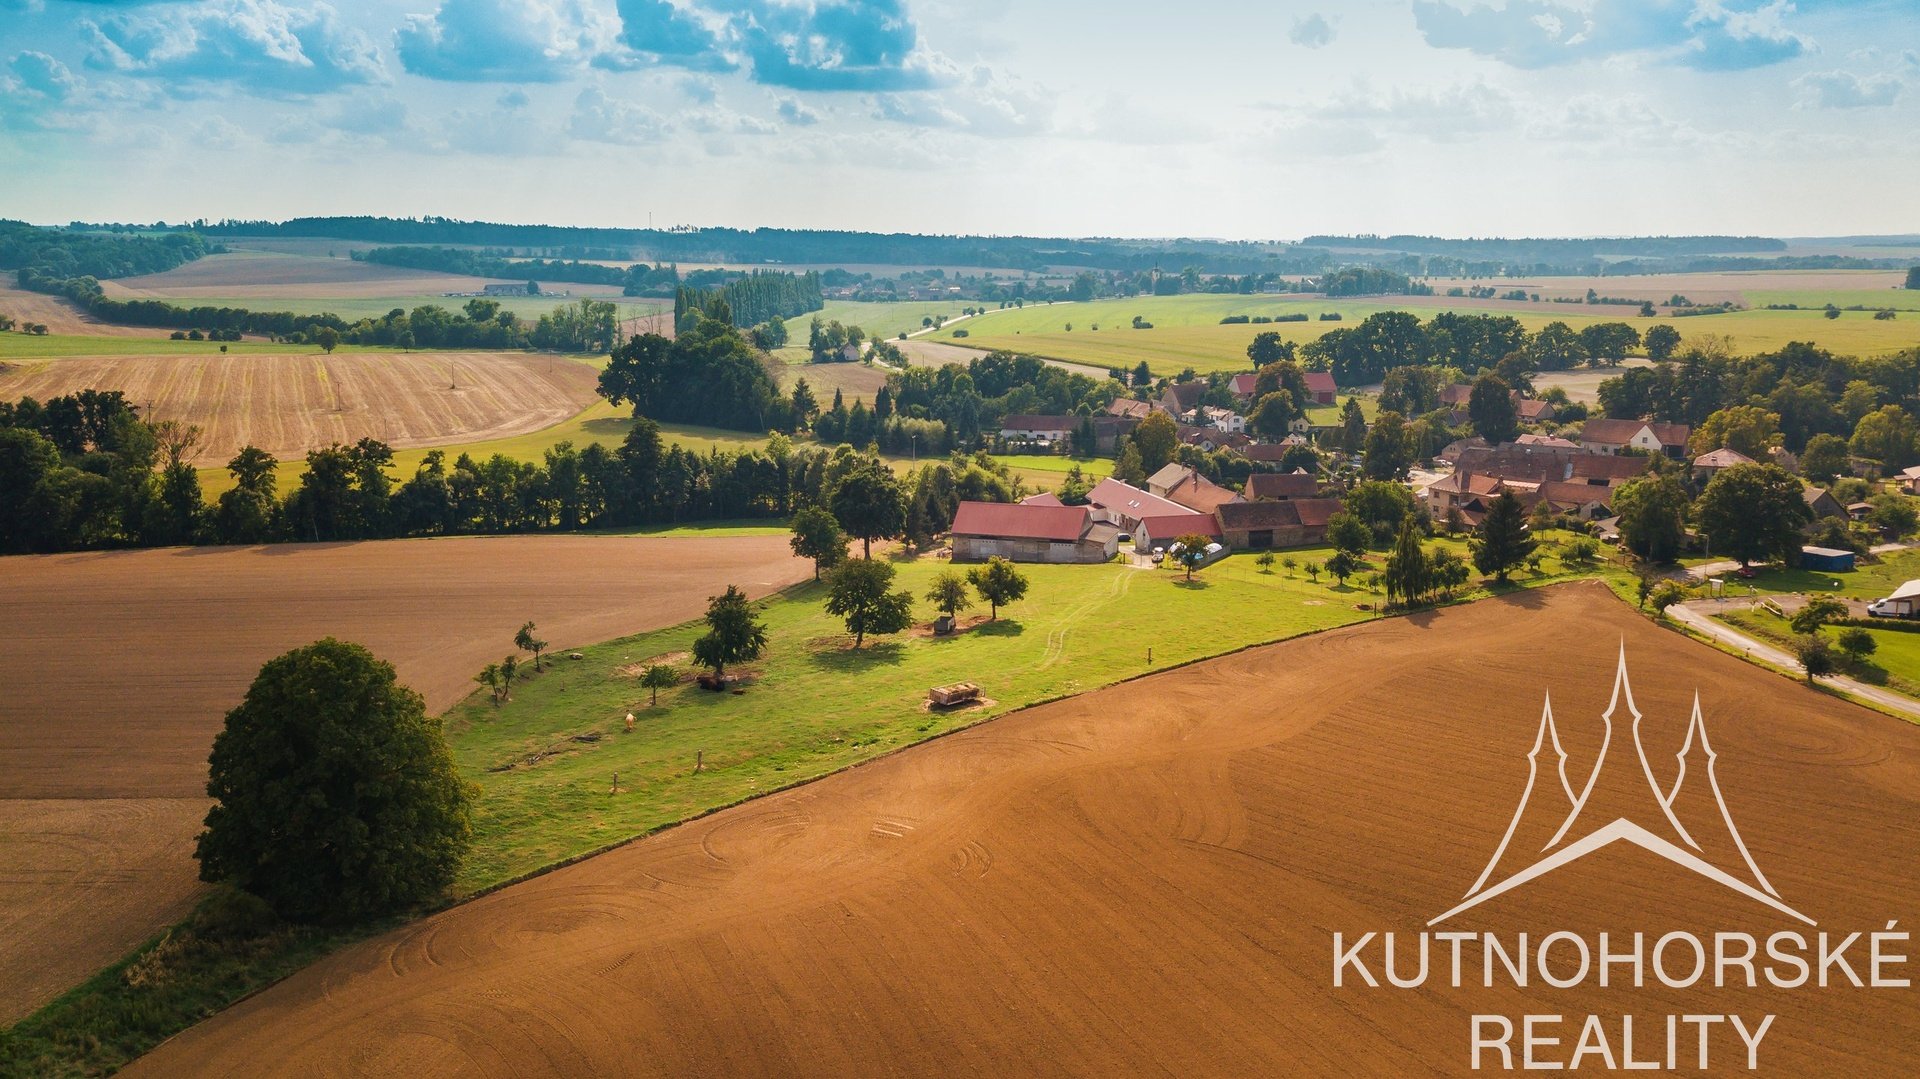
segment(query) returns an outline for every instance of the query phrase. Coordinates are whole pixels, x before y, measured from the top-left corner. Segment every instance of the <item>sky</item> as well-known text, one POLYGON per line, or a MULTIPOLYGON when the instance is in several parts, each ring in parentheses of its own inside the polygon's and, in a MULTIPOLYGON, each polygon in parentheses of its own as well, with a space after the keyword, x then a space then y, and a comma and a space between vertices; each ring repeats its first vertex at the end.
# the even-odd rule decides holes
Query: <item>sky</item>
POLYGON ((0 216, 50 223, 371 214, 610 226, 761 226, 945 233, 1289 239, 1326 232, 1576 236, 1706 232, 1795 236, 1920 232, 1920 0, 1369 0, 1289 2, 1033 0, 0 0, 0 216))

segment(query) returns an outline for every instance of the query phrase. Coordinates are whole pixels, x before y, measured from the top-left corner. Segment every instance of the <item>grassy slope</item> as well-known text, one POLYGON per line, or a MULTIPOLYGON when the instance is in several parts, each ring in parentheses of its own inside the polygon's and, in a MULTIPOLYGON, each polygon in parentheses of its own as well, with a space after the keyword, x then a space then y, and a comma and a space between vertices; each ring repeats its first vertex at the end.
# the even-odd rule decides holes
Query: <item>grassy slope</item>
MULTIPOLYGON (((1911 696, 1920 696, 1920 632, 1869 628, 1868 632, 1876 642, 1876 650, 1864 663, 1841 672, 1865 682, 1881 686, 1911 696)), ((1764 610, 1730 611, 1715 616, 1718 620, 1761 639, 1790 649, 1795 636, 1788 621, 1764 610)), ((1837 638, 1839 627, 1827 627, 1821 632, 1831 640, 1837 638)))
MULTIPOLYGON (((513 702, 497 707, 481 692, 447 713, 447 728, 460 768, 482 788, 476 845, 457 886, 474 891, 721 805, 794 783, 1034 702, 1071 694, 1207 656, 1372 617, 1355 606, 1379 599, 1353 584, 1343 587, 1282 569, 1262 574, 1250 557, 1236 556, 1202 571, 1191 586, 1174 572, 1121 566, 1023 566, 1032 584, 1027 598, 952 640, 924 634, 936 612, 920 597, 946 562, 930 558, 898 562, 898 586, 915 594, 915 632, 874 639, 855 652, 842 624, 823 612, 824 586, 809 583, 758 605, 773 642, 743 696, 712 694, 683 681, 650 709, 632 667, 666 657, 688 674, 687 649, 704 626, 692 624, 580 649, 582 661, 560 659, 547 673, 516 687, 513 702), (934 716, 921 706, 927 687, 963 680, 976 681, 993 705, 934 716), (633 734, 622 732, 628 710, 639 720, 633 734), (695 752, 705 752, 705 771, 694 775, 695 752), (617 772, 621 793, 609 794, 617 772)), ((1325 559, 1328 550, 1282 552, 1302 561, 1325 559)))
MULTIPOLYGON (((1004 348, 1101 366, 1132 367, 1144 359, 1156 375, 1172 375, 1188 365, 1202 372, 1246 369, 1245 348, 1257 333, 1273 330, 1292 342, 1316 339, 1329 330, 1351 326, 1375 311, 1404 310, 1426 319, 1443 310, 1462 312, 1470 308, 1442 306, 1420 297, 1331 300, 1275 296, 1190 296, 1104 300, 1086 304, 1035 305, 1019 310, 995 311, 959 324, 969 335, 955 342, 950 329, 935 333, 933 338, 978 348, 1004 348), (1223 315, 1306 313, 1316 321, 1260 325, 1218 325, 1223 315), (1129 328, 1135 314, 1154 324, 1152 331, 1129 328), (1318 313, 1341 312, 1342 322, 1318 322, 1318 313)), ((1768 351, 1796 340, 1812 340, 1839 353, 1880 354, 1920 345, 1920 326, 1903 320, 1875 321, 1869 313, 1852 312, 1838 320, 1826 320, 1820 311, 1750 311, 1679 319, 1637 320, 1629 309, 1541 303, 1526 311, 1496 310, 1491 313, 1513 315, 1531 332, 1556 319, 1577 328, 1602 321, 1628 321, 1643 327, 1660 320, 1671 323, 1684 335, 1711 334, 1732 336, 1736 353, 1768 351)))
POLYGON ((1857 570, 1850 573, 1826 573, 1798 569, 1760 568, 1752 579, 1742 579, 1730 574, 1724 576, 1728 596, 1736 596, 1752 593, 1829 593, 1859 600, 1871 600, 1885 597, 1906 581, 1920 576, 1920 549, 1892 553, 1880 563, 1871 565, 1860 559, 1857 570))

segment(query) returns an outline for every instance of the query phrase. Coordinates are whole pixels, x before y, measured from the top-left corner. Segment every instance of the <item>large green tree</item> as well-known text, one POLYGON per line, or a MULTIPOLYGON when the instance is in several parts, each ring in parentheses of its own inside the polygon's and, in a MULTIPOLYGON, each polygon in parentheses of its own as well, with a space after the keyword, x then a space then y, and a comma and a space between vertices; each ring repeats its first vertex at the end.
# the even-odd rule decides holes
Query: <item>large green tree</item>
POLYGON ((1288 435, 1289 426, 1300 414, 1292 394, 1285 390, 1277 390, 1261 396, 1247 419, 1248 426, 1264 439, 1276 441, 1288 435))
POLYGON ((1718 471, 1695 503, 1696 522, 1713 552, 1729 555, 1745 566, 1760 559, 1789 558, 1801 544, 1801 529, 1812 517, 1799 479, 1773 464, 1742 464, 1718 471))
POLYGON ((1415 458, 1414 440, 1405 420, 1400 414, 1389 410, 1383 410, 1376 417, 1367 434, 1364 445, 1364 471, 1367 478, 1379 480, 1403 480, 1415 458))
POLYGON ((1685 523, 1689 506, 1686 492, 1674 476, 1662 473, 1644 475, 1621 485, 1614 493, 1611 506, 1619 517, 1619 531, 1624 544, 1639 556, 1652 562, 1667 563, 1677 557, 1685 537, 1685 523))
POLYGON ((1754 405, 1736 405, 1713 412, 1696 428, 1689 440, 1688 451, 1697 456, 1722 448, 1730 449, 1756 460, 1766 459, 1770 447, 1779 438, 1780 416, 1776 413, 1754 405))
POLYGON ((829 595, 825 608, 827 612, 843 619, 849 631, 855 635, 854 648, 860 648, 867 634, 887 634, 900 632, 910 625, 912 598, 909 592, 890 590, 896 573, 889 562, 861 559, 848 561, 827 573, 829 595))
POLYGON ((1166 413, 1156 410, 1144 419, 1129 436, 1132 443, 1138 450, 1143 472, 1150 476, 1173 460, 1179 445, 1177 424, 1166 413))
POLYGON ((1662 323, 1649 327, 1644 334, 1643 345, 1648 357, 1657 362, 1663 362, 1671 359, 1681 342, 1681 334, 1669 324, 1662 323))
POLYGON ((397 682, 393 668, 360 646, 329 638, 268 661, 216 737, 209 761, 208 794, 215 800, 195 847, 203 881, 226 881, 264 900, 286 918, 310 922, 348 923, 432 898, 451 881, 470 842, 472 789, 458 777, 437 719, 427 716, 421 695, 397 682))
POLYGON ((995 556, 990 558, 984 565, 968 571, 968 580, 990 605, 990 620, 997 620, 998 607, 1015 602, 1026 595, 1029 581, 1010 560, 995 556))
POLYGON ((706 620, 709 630, 694 641, 691 654, 696 663, 711 668, 716 682, 724 679, 726 666, 749 661, 758 657, 766 646, 768 638, 765 626, 755 618, 745 594, 731 584, 721 596, 710 597, 706 620))
POLYGON ((899 537, 905 530, 907 505, 906 492, 896 475, 880 459, 868 457, 860 460, 835 486, 830 501, 832 514, 848 536, 860 539, 863 545, 863 558, 871 559, 871 542, 899 537))
POLYGON ((790 521, 790 547, 796 556, 808 558, 814 562, 814 579, 819 580, 823 571, 837 565, 845 559, 848 539, 833 514, 824 508, 811 504, 801 508, 790 521))
POLYGON ((1503 380, 1491 372, 1480 375, 1473 384, 1468 405, 1468 414, 1476 433, 1490 444, 1510 442, 1518 436, 1520 428, 1518 408, 1512 397, 1512 388, 1503 380))
POLYGON ((1475 566, 1482 574, 1491 574, 1501 583, 1506 583, 1509 573, 1524 562, 1537 546, 1531 535, 1524 509, 1512 491, 1503 491, 1491 504, 1472 542, 1472 555, 1475 566))
POLYGON ((1410 519, 1402 523, 1394 545, 1388 554, 1383 579, 1389 603, 1397 600, 1409 606, 1418 604, 1434 587, 1434 567, 1432 561, 1422 547, 1419 534, 1410 519))
POLYGON ((1896 470, 1912 464, 1920 453, 1920 427, 1906 410, 1897 405, 1890 404, 1868 413, 1858 421, 1850 441, 1850 450, 1856 455, 1878 461, 1886 468, 1896 470))

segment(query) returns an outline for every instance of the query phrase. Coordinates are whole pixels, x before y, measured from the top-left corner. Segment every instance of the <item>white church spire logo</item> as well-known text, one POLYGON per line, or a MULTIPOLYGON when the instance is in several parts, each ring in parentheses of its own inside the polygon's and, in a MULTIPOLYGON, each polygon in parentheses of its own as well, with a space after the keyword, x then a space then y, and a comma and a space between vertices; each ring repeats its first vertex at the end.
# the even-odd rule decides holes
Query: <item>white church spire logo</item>
POLYGON ((1641 716, 1632 699, 1623 641, 1611 701, 1601 718, 1606 726, 1598 756, 1577 791, 1547 697, 1535 742, 1528 754, 1528 780, 1510 824, 1485 869, 1458 905, 1427 922, 1433 926, 1621 840, 1631 843, 1774 910, 1812 926, 1818 923, 1786 904, 1753 859, 1728 809, 1716 775, 1717 756, 1708 740, 1697 693, 1671 785, 1663 791, 1648 760, 1640 735, 1641 716), (1626 759, 1624 745, 1616 749, 1615 715, 1623 705, 1632 718, 1631 742, 1648 797, 1644 822, 1623 815, 1597 822, 1588 811, 1603 767, 1626 759), (1565 797, 1566 814, 1533 863, 1490 884, 1528 814, 1538 787, 1544 804, 1536 811, 1552 814, 1557 796, 1565 797), (1737 852, 1745 872, 1736 874, 1713 864, 1674 806, 1689 781, 1708 790, 1719 820, 1694 820, 1698 828, 1724 827, 1718 846, 1737 852), (1556 759, 1543 769, 1541 756, 1548 749, 1556 759))

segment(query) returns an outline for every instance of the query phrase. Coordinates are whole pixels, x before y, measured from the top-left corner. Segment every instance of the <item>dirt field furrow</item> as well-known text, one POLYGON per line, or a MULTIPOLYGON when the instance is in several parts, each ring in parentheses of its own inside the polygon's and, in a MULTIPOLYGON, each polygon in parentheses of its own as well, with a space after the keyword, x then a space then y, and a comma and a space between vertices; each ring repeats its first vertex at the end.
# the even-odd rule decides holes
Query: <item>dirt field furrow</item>
POLYGON ((330 634, 362 643, 390 661, 437 713, 471 690, 474 671, 512 650, 513 630, 530 618, 558 649, 696 618, 710 595, 732 582, 758 597, 811 575, 811 564, 793 558, 783 536, 685 539, 541 536, 165 550, 0 558, 0 591, 7 596, 7 616, 0 623, 0 828, 0 1025, 114 960, 181 914, 198 892, 190 845, 205 811, 205 759, 214 734, 266 658, 330 634))
POLYGON ((193 463, 203 466, 221 465, 250 443, 286 459, 334 442, 352 443, 363 437, 375 437, 397 448, 461 443, 530 433, 566 420, 595 400, 596 371, 588 365, 558 357, 513 353, 409 353, 405 354, 241 355, 162 357, 80 357, 28 363, 0 373, 0 400, 29 396, 43 399, 84 389, 120 390, 154 418, 181 420, 203 428, 193 463))
MULTIPOLYGON (((1653 627, 1596 584, 1579 584, 1333 632, 1223 658, 1027 711, 662 834, 476 901, 328 960, 165 1044, 127 1075, 558 1075, 1465 1074, 1473 1015, 1568 1014, 1554 1058, 1565 1060, 1587 1012, 1608 1018, 1639 1014, 1639 1058, 1659 1053, 1665 1014, 1777 1015, 1758 1056, 1766 1074, 1910 1075, 1920 1012, 1891 990, 1601 986, 1592 976, 1571 990, 1478 981, 1478 959, 1460 988, 1439 972, 1417 988, 1332 986, 1332 935, 1393 931, 1406 943, 1467 893, 1515 814, 1549 690, 1570 772, 1594 776, 1582 805, 1643 824, 1664 788, 1619 762, 1632 733, 1663 783, 1672 782, 1698 689, 1729 811, 1780 895, 1841 936, 1907 916, 1920 875, 1920 730, 1813 692, 1653 627), (1631 659, 1637 723, 1623 708, 1604 732, 1620 644, 1631 659)), ((1516 935, 1695 932, 1770 933, 1800 924, 1638 845, 1608 845, 1440 928, 1516 935)), ((1713 805, 1698 761, 1674 807, 1691 815, 1713 805)), ((1737 1071, 1745 1051, 1723 1025, 1715 1065, 1737 1071)))

